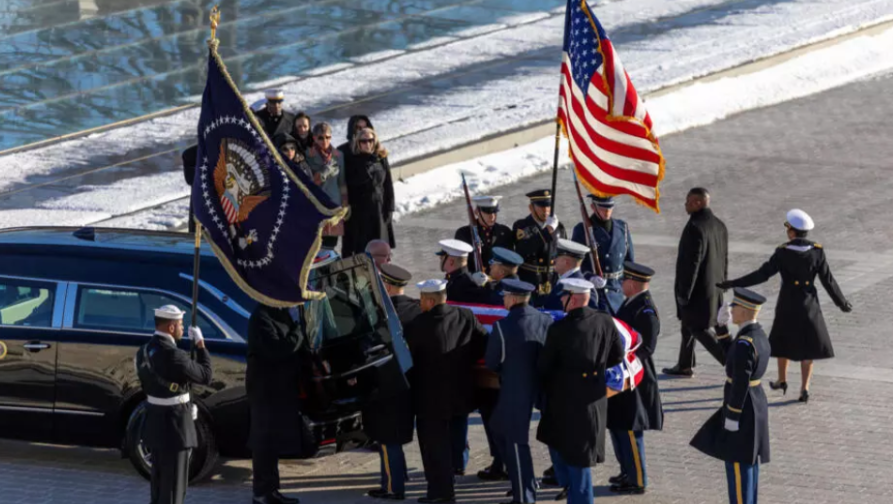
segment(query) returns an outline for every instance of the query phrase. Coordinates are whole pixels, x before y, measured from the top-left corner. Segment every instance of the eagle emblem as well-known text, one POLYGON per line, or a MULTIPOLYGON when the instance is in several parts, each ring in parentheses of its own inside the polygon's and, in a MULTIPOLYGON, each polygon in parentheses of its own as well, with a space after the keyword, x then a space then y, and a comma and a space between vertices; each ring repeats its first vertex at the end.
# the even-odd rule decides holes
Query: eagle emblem
POLYGON ((254 209, 270 197, 270 181, 268 169, 247 145, 235 139, 225 138, 220 142, 220 153, 213 173, 215 189, 220 201, 227 227, 228 235, 231 241, 243 251, 258 240, 257 229, 245 230, 242 226, 254 209))

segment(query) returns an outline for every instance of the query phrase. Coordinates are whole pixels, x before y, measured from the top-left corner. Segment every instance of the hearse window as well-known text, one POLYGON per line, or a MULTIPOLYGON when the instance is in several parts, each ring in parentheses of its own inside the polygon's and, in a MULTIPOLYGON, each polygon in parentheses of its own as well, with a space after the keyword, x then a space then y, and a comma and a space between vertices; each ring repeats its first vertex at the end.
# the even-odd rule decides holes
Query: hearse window
MULTIPOLYGON (((191 306, 175 298, 158 292, 100 287, 83 286, 79 288, 74 328, 141 333, 151 334, 154 330, 154 309, 165 305, 172 304, 187 312, 184 318, 184 324, 188 325, 191 318, 191 306)), ((225 339, 225 335, 199 312, 198 323, 206 339, 225 339)))
POLYGON ((14 326, 51 327, 52 322, 55 292, 55 284, 44 282, 39 282, 24 280, 0 278, 0 325, 14 326))
POLYGON ((351 336, 353 337, 366 335, 374 331, 381 318, 380 307, 376 304, 374 295, 371 289, 374 288, 367 269, 360 267, 339 271, 332 274, 319 274, 314 278, 313 289, 326 291, 326 299, 308 302, 305 312, 307 331, 312 345, 317 348, 325 341, 351 336))

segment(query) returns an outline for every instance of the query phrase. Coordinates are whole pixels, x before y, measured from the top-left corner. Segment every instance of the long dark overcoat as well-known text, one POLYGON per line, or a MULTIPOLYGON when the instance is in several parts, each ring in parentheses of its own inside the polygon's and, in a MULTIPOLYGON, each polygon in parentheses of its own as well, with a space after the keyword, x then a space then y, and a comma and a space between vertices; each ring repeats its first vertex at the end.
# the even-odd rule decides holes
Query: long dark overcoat
POLYGON ((677 306, 677 314, 683 325, 693 329, 707 329, 716 325, 716 314, 723 301, 723 292, 715 285, 727 279, 728 263, 728 236, 725 224, 715 216, 710 208, 705 208, 692 214, 681 235, 676 264, 675 291, 677 306))

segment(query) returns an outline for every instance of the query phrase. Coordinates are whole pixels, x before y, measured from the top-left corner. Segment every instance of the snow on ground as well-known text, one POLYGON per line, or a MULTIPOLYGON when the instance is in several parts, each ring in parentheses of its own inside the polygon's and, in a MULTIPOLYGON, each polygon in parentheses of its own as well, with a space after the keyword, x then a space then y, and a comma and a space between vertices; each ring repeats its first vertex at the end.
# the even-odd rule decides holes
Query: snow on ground
MULTIPOLYGON (((564 18, 560 11, 499 20, 506 27, 471 39, 461 39, 365 64, 358 64, 333 73, 309 77, 283 86, 288 96, 302 96, 301 108, 315 111, 474 66, 498 64, 501 72, 488 81, 455 86, 434 95, 420 97, 376 114, 373 119, 396 162, 446 149, 492 134, 547 120, 554 115, 557 99, 558 61, 564 18), (555 65, 517 57, 550 49, 555 51, 555 65)), ((638 89, 643 93, 792 49, 799 46, 893 18, 893 0, 794 0, 779 3, 762 0, 628 0, 599 6, 595 11, 610 33, 638 89)), ((94 157, 122 156, 133 150, 168 144, 193 136, 199 110, 195 109, 39 149, 0 157, 0 190, 67 168, 92 165, 94 157)), ((113 216, 171 200, 185 192, 178 171, 132 179, 104 187, 85 187, 79 194, 39 204, 54 210, 113 216)), ((714 95, 707 111, 701 89, 690 107, 667 107, 666 119, 660 118, 661 99, 649 103, 659 131, 671 131, 685 124, 705 124, 743 107, 760 105, 788 92, 783 90, 776 96, 752 95, 714 95), (721 116, 710 112, 727 110, 721 116)), ((516 171, 538 170, 537 149, 520 156, 531 164, 516 171)), ((825 75, 837 75, 837 69, 818 59, 813 69, 825 75)), ((496 167, 492 180, 518 179, 517 172, 506 174, 496 167)), ((409 191, 403 212, 418 207, 409 191)), ((262 95, 254 91, 245 96, 250 103, 262 95)), ((335 123, 335 131, 343 131, 345 124, 335 123)), ((492 179, 482 174, 482 187, 492 179)), ((425 187, 420 176, 415 184, 425 187)))

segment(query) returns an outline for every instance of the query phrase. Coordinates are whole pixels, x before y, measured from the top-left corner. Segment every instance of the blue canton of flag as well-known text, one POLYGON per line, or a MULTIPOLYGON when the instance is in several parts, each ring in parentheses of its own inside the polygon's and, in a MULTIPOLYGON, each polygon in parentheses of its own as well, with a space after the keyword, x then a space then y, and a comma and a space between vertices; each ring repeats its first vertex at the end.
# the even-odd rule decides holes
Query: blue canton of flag
POLYGON ((566 29, 566 36, 564 42, 564 50, 570 58, 573 70, 573 78, 579 89, 583 91, 584 97, 588 92, 589 85, 597 69, 602 65, 604 58, 598 50, 598 41, 608 39, 600 23, 590 23, 588 17, 580 5, 568 7, 569 15, 566 24, 570 24, 566 29))
POLYGON ((283 162, 226 73, 223 62, 212 47, 209 57, 208 73, 198 128, 198 150, 196 175, 191 196, 196 219, 204 228, 204 237, 211 245, 216 255, 237 284, 254 299, 269 306, 286 307, 324 296, 306 289, 310 268, 321 243, 321 233, 326 224, 336 224, 347 212, 336 204, 298 168, 283 162))

